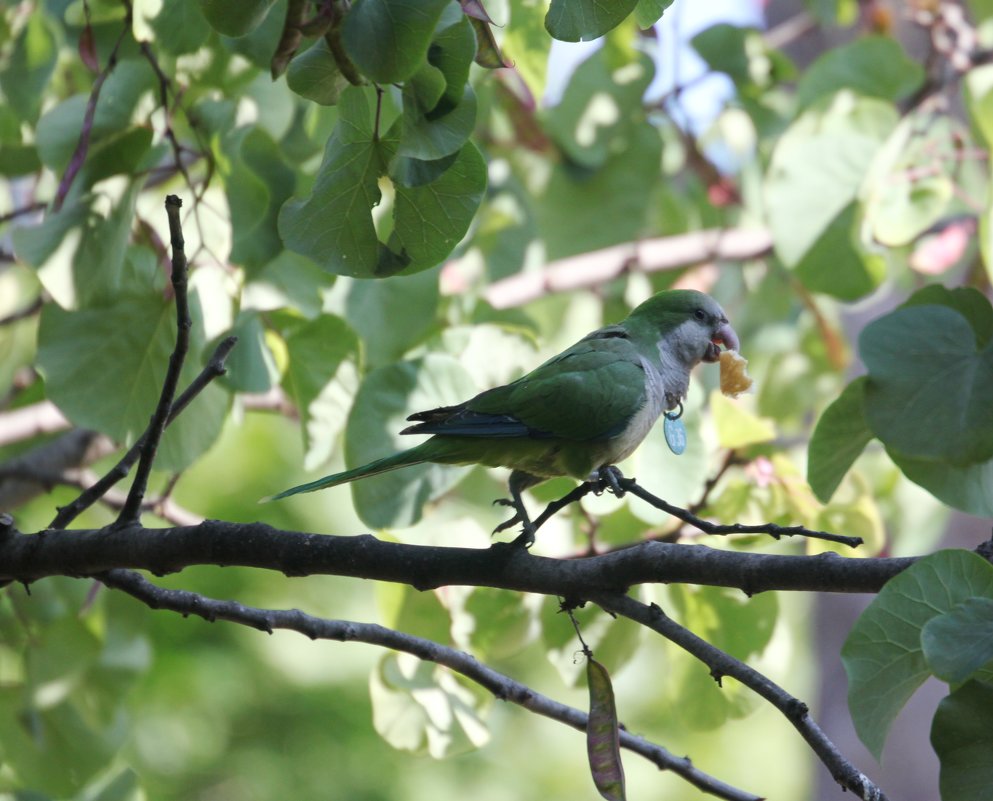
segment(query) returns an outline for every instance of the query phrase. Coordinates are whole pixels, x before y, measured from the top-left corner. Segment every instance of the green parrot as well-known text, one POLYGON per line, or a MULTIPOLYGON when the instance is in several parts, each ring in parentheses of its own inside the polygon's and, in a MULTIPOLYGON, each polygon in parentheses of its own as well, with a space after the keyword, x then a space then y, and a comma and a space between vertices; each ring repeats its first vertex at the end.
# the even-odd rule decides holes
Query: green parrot
POLYGON ((400 434, 428 434, 432 437, 408 450, 283 491, 267 501, 322 489, 400 468, 425 462, 457 465, 478 464, 511 468, 509 488, 514 516, 497 528, 498 532, 520 521, 524 529, 517 542, 530 547, 536 534, 522 500, 522 491, 552 477, 570 476, 583 481, 606 478, 604 471, 633 453, 663 412, 676 408, 687 394, 691 370, 701 361, 718 362, 721 343, 729 350, 739 350, 739 340, 720 305, 706 294, 692 290, 666 290, 658 293, 634 309, 624 321, 598 329, 516 381, 483 392, 463 403, 411 414, 407 419, 415 423, 400 434))

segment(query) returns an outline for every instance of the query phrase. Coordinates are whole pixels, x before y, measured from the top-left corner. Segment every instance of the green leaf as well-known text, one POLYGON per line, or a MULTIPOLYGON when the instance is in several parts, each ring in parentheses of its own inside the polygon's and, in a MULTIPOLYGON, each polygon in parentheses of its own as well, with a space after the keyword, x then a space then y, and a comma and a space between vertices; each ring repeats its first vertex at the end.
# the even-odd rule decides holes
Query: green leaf
POLYGON ((925 657, 932 672, 945 681, 955 684, 961 683, 972 677, 978 670, 993 661, 993 597, 976 597, 967 599, 944 614, 932 618, 922 629, 922 645, 925 657))
MULTIPOLYGON (((92 148, 108 135, 121 132, 128 128, 139 99, 155 87, 155 75, 145 59, 121 59, 105 81, 95 110, 90 140, 92 148)), ((79 93, 53 106, 42 115, 37 125, 36 140, 39 156, 44 164, 60 174, 68 164, 78 144, 89 97, 89 93, 79 93)))
POLYGON ((993 338, 993 307, 984 295, 978 290, 972 287, 959 287, 950 289, 939 284, 931 284, 915 292, 903 305, 904 307, 926 305, 943 305, 955 310, 968 320, 974 331, 977 348, 984 348, 993 338))
POLYGON ((397 276, 374 282, 355 282, 344 290, 341 297, 335 299, 334 309, 345 317, 364 343, 365 359, 369 367, 378 367, 401 360, 408 351, 419 346, 435 327, 438 312, 439 292, 437 276, 429 273, 422 273, 411 276, 397 276))
POLYGON ((710 394, 710 409, 720 446, 726 448, 741 448, 754 444, 770 441, 776 437, 776 427, 771 419, 758 416, 749 411, 740 403, 732 400, 715 391, 710 394))
POLYGON ((461 615, 453 618, 453 631, 460 620, 470 629, 466 637, 472 653, 485 662, 506 658, 520 652, 534 637, 537 632, 537 625, 534 604, 523 594, 485 587, 475 587, 465 602, 461 615))
POLYGON ((780 138, 773 155, 766 181, 767 212, 777 254, 788 267, 795 267, 831 225, 857 197, 858 191, 873 158, 897 122, 897 114, 892 105, 875 99, 860 98, 847 90, 817 103, 798 118, 780 138))
POLYGON ((853 301, 869 293, 879 286, 886 274, 886 262, 876 253, 867 252, 856 240, 863 218, 858 203, 852 202, 829 224, 820 236, 794 267, 795 274, 809 290, 829 294, 841 300, 853 301))
POLYGON ((909 458, 893 451, 888 451, 890 457, 909 480, 924 488, 947 505, 973 515, 984 517, 993 516, 993 459, 977 464, 966 466, 958 466, 939 461, 909 458))
POLYGON ((225 175, 225 187, 232 215, 232 232, 234 236, 230 259, 252 270, 259 269, 286 250, 278 232, 278 218, 281 207, 292 195, 296 187, 297 174, 284 159, 280 145, 261 127, 240 129, 225 141, 225 150, 231 157, 232 169, 225 175))
POLYGON ((278 373, 273 356, 265 342, 265 331, 259 314, 253 311, 242 311, 228 334, 238 337, 238 343, 225 362, 227 371, 220 379, 225 385, 236 391, 252 393, 260 393, 268 391, 278 380, 278 373))
POLYGON ((601 796, 609 801, 622 801, 626 798, 624 774, 620 751, 619 736, 620 730, 612 684, 607 669, 588 655, 587 660, 587 678, 589 694, 589 714, 587 728, 587 751, 592 778, 601 796))
POLYGON ((941 766, 939 784, 942 801, 987 801, 993 781, 993 763, 989 758, 993 745, 993 686, 983 682, 970 681, 942 700, 935 714, 931 731, 931 742, 939 758, 941 766))
POLYGON ((474 144, 467 141, 450 167, 432 182, 413 186, 396 185, 394 230, 389 240, 390 251, 400 254, 406 264, 405 270, 407 274, 432 267, 446 258, 458 244, 466 233, 485 192, 487 177, 486 163, 474 144))
POLYGON ((51 215, 36 228, 16 230, 13 239, 19 257, 33 266, 46 289, 63 308, 80 308, 106 302, 125 289, 123 267, 134 215, 134 208, 141 185, 132 183, 115 206, 104 216, 91 210, 87 205, 95 199, 88 197, 51 215))
POLYGON ((746 84, 752 80, 751 62, 757 49, 753 43, 758 42, 762 50, 761 34, 758 30, 724 23, 719 23, 709 27, 694 36, 691 41, 692 46, 712 70, 725 73, 737 84, 746 84))
POLYGON ((463 16, 458 24, 447 27, 432 42, 427 62, 403 87, 403 102, 402 130, 396 152, 401 156, 427 160, 436 160, 455 153, 466 143, 474 127, 476 118, 476 99, 471 87, 466 85, 469 70, 475 51, 475 36, 467 18, 463 16))
POLYGON ((372 218, 372 209, 381 201, 378 179, 385 171, 386 158, 381 141, 374 140, 374 118, 368 90, 352 87, 342 93, 339 104, 340 116, 333 135, 328 142, 313 192, 306 200, 289 200, 279 213, 279 230, 287 247, 309 256, 330 272, 361 277, 374 276, 381 247, 372 218))
MULTIPOLYGON (((417 444, 413 438, 400 436, 396 433, 406 426, 405 418, 413 412, 461 402, 477 392, 464 367, 456 359, 438 354, 429 354, 422 359, 383 367, 368 374, 362 383, 347 421, 345 457, 348 468, 357 467, 372 460, 417 444)), ((353 483, 352 490, 356 511, 365 523, 375 528, 409 526, 421 518, 424 504, 445 493, 464 476, 464 469, 428 464, 409 467, 353 483)))
POLYGON ((60 42, 57 30, 46 12, 42 8, 27 16, 27 23, 15 41, 4 68, 0 73, 0 85, 6 101, 23 121, 32 123, 36 119, 45 95, 45 90, 54 70, 60 42))
POLYGON ((343 92, 350 84, 341 72, 332 52, 325 39, 321 38, 305 52, 294 57, 290 63, 287 73, 287 83, 290 89, 303 97, 323 105, 335 105, 343 92))
MULTIPOLYGON (((98 430, 123 443, 132 443, 146 428, 157 403, 167 363, 175 341, 175 311, 172 303, 158 295, 120 296, 110 305, 68 312, 50 304, 43 309, 39 333, 38 367, 46 379, 46 395, 78 426, 98 430)), ((180 471, 210 447, 219 434, 228 406, 228 395, 213 384, 198 396, 188 411, 178 417, 162 438, 155 467, 180 471)), ((194 325, 190 352, 181 374, 179 389, 185 388, 201 369, 195 356, 203 346, 202 329, 194 325)))
MULTIPOLYGON (((611 671, 616 674, 634 657, 641 642, 641 631, 639 626, 626 618, 614 618, 597 607, 588 605, 572 610, 588 648, 595 650, 601 661, 611 671)), ((553 597, 545 597, 540 612, 543 642, 549 660, 570 687, 580 682, 585 670, 582 660, 575 658, 584 648, 567 616, 561 612, 561 602, 553 597)))
POLYGON ((654 25, 662 16, 665 11, 672 5, 673 0, 638 0, 634 10, 635 21, 641 29, 647 29, 654 25))
POLYGON ((540 233, 545 241, 548 259, 557 259, 636 239, 645 229, 651 194, 658 183, 662 144, 657 130, 644 121, 632 129, 631 133, 616 140, 617 151, 597 170, 585 170, 560 164, 554 166, 547 186, 535 203, 540 233))
POLYGON ((208 22, 218 32, 229 37, 242 37, 256 29, 266 18, 271 8, 276 4, 276 0, 199 0, 200 9, 208 22))
POLYGON ((483 746, 489 739, 489 733, 481 716, 482 704, 479 697, 462 684, 455 674, 431 662, 423 662, 407 653, 384 655, 370 677, 370 692, 373 708, 373 723, 378 733, 391 745, 399 750, 431 754, 435 759, 458 754, 483 746))
POLYGON ((242 293, 242 309, 254 309, 260 311, 271 311, 290 305, 297 312, 310 320, 316 317, 322 312, 322 292, 330 287, 335 279, 319 268, 308 259, 285 249, 257 273, 251 276, 242 293))
POLYGON ((357 0, 349 11, 344 22, 343 33, 345 49, 353 62, 372 81, 383 84, 397 83, 409 79, 424 63, 437 24, 443 12, 451 4, 451 0, 357 0))
POLYGON ((964 77, 964 95, 966 106, 971 120, 975 128, 979 132, 986 147, 993 146, 993 65, 981 65, 969 70, 964 77))
POLYGON ((817 498, 823 503, 827 503, 852 465, 873 437, 865 418, 864 407, 864 396, 866 377, 862 376, 851 382, 836 400, 827 407, 819 419, 809 444, 807 479, 817 498))
POLYGON ((404 85, 403 104, 403 128, 397 150, 399 156, 430 161, 436 161, 459 151, 468 141, 476 122, 476 94, 467 86, 461 100, 447 112, 438 116, 420 107, 414 97, 417 75, 414 80, 404 85))
POLYGON ((587 168, 600 168, 610 156, 622 149, 636 125, 645 123, 641 100, 654 75, 654 65, 649 57, 638 53, 634 60, 619 68, 611 64, 604 48, 581 63, 570 80, 560 102, 547 112, 545 127, 573 162, 587 168))
POLYGON ((945 550, 924 558, 888 582, 858 620, 849 635, 842 650, 842 657, 849 682, 849 707, 859 738, 879 760, 890 725, 915 690, 931 674, 921 644, 922 629, 933 618, 950 610, 972 596, 993 596, 993 566, 977 555, 964 550, 945 550))
POLYGON ((971 215, 975 213, 962 196, 986 195, 988 179, 985 171, 970 160, 960 160, 961 149, 970 147, 969 133, 961 123, 947 116, 935 118, 918 111, 903 119, 877 154, 866 176, 860 193, 864 206, 863 236, 870 236, 882 244, 894 247, 909 244, 941 222, 958 214, 971 215))
POLYGON ((340 318, 330 315, 323 315, 293 329, 285 339, 290 360, 282 383, 299 411, 306 449, 305 465, 306 469, 314 469, 327 461, 344 426, 348 407, 357 385, 353 370, 343 369, 345 361, 359 362, 359 341, 354 331, 340 318))
POLYGON ((569 42, 590 41, 603 35, 615 27, 631 14, 639 0, 615 0, 605 3, 600 0, 552 0, 545 18, 545 26, 550 35, 556 39, 569 42))
POLYGON ((208 41, 211 29, 202 11, 198 0, 170 0, 161 4, 158 14, 148 23, 154 34, 155 47, 167 53, 178 55, 195 52, 208 41))
POLYGON ((901 308, 871 323, 860 335, 860 351, 870 373, 865 390, 865 413, 870 429, 891 449, 909 458, 937 460, 960 466, 982 462, 993 456, 993 422, 990 418, 989 400, 993 395, 993 342, 977 352, 973 328, 962 315, 945 306, 924 305, 901 308))
POLYGON ((832 48, 822 55, 804 72, 797 85, 797 98, 801 108, 805 108, 821 98, 843 88, 848 88, 862 95, 895 102, 913 92, 923 81, 924 71, 918 61, 909 58, 900 43, 888 36, 866 36, 840 47, 832 48))
POLYGON ((551 43, 544 26, 544 5, 526 0, 511 0, 511 23, 505 30, 501 45, 506 58, 516 66, 532 98, 541 98, 545 92, 547 66, 551 43))

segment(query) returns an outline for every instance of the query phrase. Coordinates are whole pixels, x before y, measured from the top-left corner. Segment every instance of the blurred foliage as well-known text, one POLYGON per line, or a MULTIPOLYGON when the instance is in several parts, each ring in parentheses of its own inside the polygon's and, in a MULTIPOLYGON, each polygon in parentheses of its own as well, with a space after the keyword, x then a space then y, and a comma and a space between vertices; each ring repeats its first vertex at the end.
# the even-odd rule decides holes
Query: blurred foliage
MULTIPOLYGON (((942 2, 915 11, 936 52, 927 70, 882 13, 848 0, 806 2, 818 27, 845 40, 801 67, 762 30, 720 23, 691 37, 721 108, 711 117, 689 116, 694 79, 659 94, 672 43, 652 29, 672 0, 462 0, 252 0, 31 0, 0 7, 0 398, 5 411, 51 400, 73 425, 98 430, 125 447, 141 434, 155 402, 175 333, 163 196, 182 196, 194 321, 185 385, 225 334, 240 337, 227 370, 166 433, 152 484, 195 515, 340 534, 390 526, 378 535, 420 543, 486 546, 501 513, 489 503, 505 491, 500 471, 424 466, 260 509, 255 500, 322 472, 354 466, 404 445, 396 435, 407 415, 512 379, 657 291, 676 284, 710 291, 735 321, 758 391, 733 402, 717 394, 714 370, 700 369, 686 404, 687 452, 676 458, 656 430, 622 468, 652 491, 725 522, 801 524, 865 537, 864 554, 932 550, 950 508, 993 517, 993 322, 989 148, 993 140, 993 68, 956 49, 942 2), (564 264, 584 290, 514 301, 507 279, 600 248, 707 228, 768 230, 774 250, 715 265, 705 250, 666 271, 632 270, 592 287, 580 259, 564 264), (551 41, 602 41, 572 74, 561 97, 546 98, 551 41)), ((92 800, 175 799, 350 798, 538 798, 592 795, 578 734, 499 704, 445 669, 356 644, 315 643, 155 613, 87 581, 55 578, 0 595, 0 798, 92 800), (440 767, 418 756, 453 757, 440 767)), ((888 584, 852 632, 844 651, 858 733, 878 757, 892 720, 918 684, 933 674, 951 685, 932 728, 944 799, 978 799, 989 785, 992 583, 986 561, 942 551, 888 584)), ((719 689, 700 663, 589 607, 574 614, 607 682, 593 689, 604 736, 618 718, 724 779, 772 797, 806 797, 810 754, 778 717, 730 679, 719 689), (774 770, 765 743, 776 737, 774 770)), ((192 569, 163 583, 257 605, 372 621, 458 647, 559 700, 586 706, 580 641, 556 601, 489 589, 447 588, 429 594, 327 578, 287 579, 250 571, 192 569)), ((813 679, 803 609, 712 587, 644 591, 697 633, 801 693, 813 679)), ((635 499, 603 495, 569 508, 542 528, 535 552, 568 556, 654 537, 693 538, 667 516, 635 499)), ((628 757, 624 765, 630 797, 698 798, 697 792, 628 757)), ((16 510, 21 530, 41 530, 73 491, 60 485, 16 510)), ((824 546, 742 538, 708 545, 788 554, 824 546)), ((963 24, 988 48, 993 5, 975 0, 963 24)), ((48 434, 0 447, 3 462, 53 438, 48 434)), ((533 505, 564 494, 570 482, 552 481, 532 491, 533 505)), ((604 761, 601 786, 619 787, 620 764, 604 761)), ((78 525, 104 526, 112 513, 97 506, 78 525)))

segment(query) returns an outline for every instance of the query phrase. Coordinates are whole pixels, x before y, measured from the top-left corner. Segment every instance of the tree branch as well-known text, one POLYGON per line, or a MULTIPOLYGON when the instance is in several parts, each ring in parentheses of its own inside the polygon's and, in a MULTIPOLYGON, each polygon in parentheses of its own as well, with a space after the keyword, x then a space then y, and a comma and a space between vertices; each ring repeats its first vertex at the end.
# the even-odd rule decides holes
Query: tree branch
MULTIPOLYGON (((213 599, 191 592, 161 588, 131 570, 113 570, 98 577, 104 584, 127 593, 155 609, 167 609, 186 616, 196 615, 210 622, 225 620, 269 633, 279 629, 295 631, 310 638, 348 642, 357 641, 411 654, 423 660, 442 665, 480 685, 500 700, 507 701, 585 733, 588 715, 580 710, 560 703, 482 664, 469 654, 431 641, 374 624, 318 618, 298 610, 269 610, 246 606, 236 602, 213 599)), ((703 791, 729 801, 762 801, 759 797, 727 784, 694 767, 689 759, 677 757, 662 747, 623 730, 620 736, 623 747, 646 758, 661 769, 671 771, 703 791)))
MULTIPOLYGON (((147 434, 143 434, 114 467, 67 506, 60 507, 56 516, 49 525, 49 529, 64 529, 83 511, 88 508, 118 482, 126 476, 141 454, 147 434)), ((237 342, 237 337, 226 337, 220 342, 204 368, 172 405, 166 424, 171 423, 214 378, 224 374, 226 358, 237 342)))
POLYGON ((629 271, 653 272, 678 269, 709 261, 739 261, 763 257, 772 250, 771 234, 765 229, 710 229, 685 234, 626 243, 551 262, 541 271, 519 273, 490 285, 482 293, 490 304, 499 309, 519 306, 551 293, 598 286, 629 271))
POLYGON ((44 434, 65 430, 72 426, 53 402, 45 400, 15 409, 0 413, 0 447, 44 434))
POLYGON ((673 505, 642 488, 635 480, 621 477, 615 467, 612 482, 616 485, 611 489, 610 482, 603 479, 584 482, 563 497, 549 503, 534 522, 535 529, 539 528, 551 517, 563 508, 593 492, 601 492, 607 488, 619 497, 628 492, 667 513, 707 534, 716 535, 749 534, 766 534, 775 538, 799 536, 844 544, 854 548, 864 543, 862 537, 842 535, 808 529, 802 526, 790 526, 786 527, 771 523, 749 525, 737 523, 731 524, 718 524, 702 519, 690 511, 673 505))
POLYGON ((449 585, 482 586, 584 599, 592 592, 617 592, 642 583, 690 583, 739 588, 749 595, 771 590, 875 593, 890 579, 916 562, 917 558, 846 558, 830 552, 812 556, 775 555, 719 550, 700 545, 647 542, 602 555, 566 560, 537 556, 505 544, 483 549, 423 546, 381 541, 370 535, 336 536, 280 530, 264 524, 208 520, 196 526, 156 529, 140 527, 63 531, 49 529, 32 535, 12 536, 0 544, 0 577, 28 582, 52 575, 90 576, 116 568, 143 568, 159 575, 176 572, 193 565, 244 566, 280 571, 288 576, 335 575, 404 583, 423 590, 449 585))
POLYGON ((76 429, 16 456, 0 466, 0 509, 11 509, 16 508, 55 484, 62 483, 66 472, 92 463, 114 451, 115 447, 108 438, 94 431, 83 429, 76 429))
POLYGON ((886 795, 847 760, 810 716, 806 705, 788 693, 769 678, 702 639, 670 618, 655 604, 648 605, 622 594, 597 594, 586 597, 610 613, 625 616, 655 631, 691 654, 705 664, 718 684, 723 676, 730 676, 747 686, 778 709, 797 730, 842 787, 865 801, 886 801, 886 795))
POLYGON ((59 183, 52 205, 52 212, 58 212, 63 206, 75 179, 85 162, 89 148, 97 105, 103 85, 116 66, 119 50, 126 36, 131 30, 132 23, 130 6, 128 4, 126 16, 122 23, 122 29, 108 57, 107 65, 97 76, 92 87, 85 111, 78 142, 63 176, 59 183))
POLYGON ((127 525, 137 521, 161 437, 168 423, 183 363, 188 352, 192 320, 189 309, 187 290, 187 263, 180 217, 182 202, 178 196, 168 195, 165 201, 166 212, 168 217, 172 250, 172 263, 171 282, 175 292, 177 331, 175 346, 170 357, 159 400, 144 436, 137 470, 126 501, 118 518, 118 524, 127 525))

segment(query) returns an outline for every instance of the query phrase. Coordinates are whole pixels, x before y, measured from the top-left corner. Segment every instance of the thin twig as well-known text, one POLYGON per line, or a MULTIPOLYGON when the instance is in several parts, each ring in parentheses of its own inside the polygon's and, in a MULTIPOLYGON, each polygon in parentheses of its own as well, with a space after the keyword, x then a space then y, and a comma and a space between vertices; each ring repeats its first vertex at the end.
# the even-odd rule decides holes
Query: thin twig
MULTIPOLYGON (((127 475, 141 454, 147 431, 134 444, 115 466, 109 470, 103 477, 68 505, 59 508, 57 515, 49 525, 49 529, 64 529, 83 511, 88 508, 113 486, 127 475)), ((226 371, 224 364, 228 355, 237 342, 237 337, 232 336, 226 338, 219 343, 205 367, 173 404, 167 420, 167 426, 175 419, 209 383, 226 371)))
MULTIPOLYGON (((782 537, 799 536, 844 544, 854 548, 864 543, 862 538, 808 529, 802 526, 782 526, 772 523, 748 525, 738 523, 730 524, 718 524, 702 519, 688 510, 675 506, 645 490, 635 480, 618 476, 617 481, 622 492, 629 492, 657 508, 709 535, 756 534, 765 534, 777 539, 782 537)), ((560 499, 550 502, 533 523, 536 530, 561 509, 591 493, 599 493, 609 488, 601 481, 588 481, 581 484, 560 499)))
MULTIPOLYGON (((154 609, 166 609, 186 616, 195 615, 209 621, 224 620, 269 633, 277 629, 295 631, 313 640, 320 639, 344 642, 363 642, 414 655, 420 659, 444 666, 485 688, 498 699, 507 701, 585 733, 588 717, 586 713, 558 702, 483 664, 467 653, 431 641, 374 624, 319 618, 297 610, 269 610, 246 606, 236 602, 209 598, 196 593, 159 587, 133 571, 115 570, 98 576, 103 583, 131 595, 154 609)), ((664 748, 623 730, 619 734, 623 747, 646 758, 661 769, 671 771, 702 791, 729 801, 761 801, 760 797, 727 784, 694 767, 688 758, 675 756, 664 748)))
POLYGON ((168 217, 172 250, 172 266, 171 281, 175 295, 177 326, 176 342, 167 367, 158 404, 153 414, 147 430, 134 480, 130 489, 127 500, 118 518, 118 523, 124 525, 137 521, 161 437, 166 427, 176 392, 181 371, 189 346, 192 319, 190 315, 187 290, 187 263, 180 217, 182 202, 178 196, 168 195, 165 201, 166 212, 168 217))
POLYGON ((44 210, 48 204, 40 201, 36 201, 23 206, 19 207, 1 215, 0 216, 0 224, 8 222, 21 216, 44 210))
POLYGON ((78 141, 69 163, 59 183, 52 205, 52 212, 58 212, 63 206, 75 179, 85 162, 88 152, 97 105, 103 85, 116 66, 119 50, 131 28, 131 10, 129 5, 121 31, 109 55, 106 66, 97 76, 92 87, 85 111, 78 141))
POLYGON ((778 709, 797 730, 842 787, 865 801, 886 801, 886 795, 851 763, 842 754, 810 716, 807 706, 763 674, 702 639, 670 618, 655 604, 648 605, 628 596, 604 593, 592 595, 589 599, 608 612, 626 617, 651 629, 685 650, 705 664, 718 684, 723 676, 730 676, 751 689, 778 709))
POLYGON ((862 538, 809 529, 802 526, 782 526, 772 523, 748 525, 738 523, 730 524, 716 524, 702 519, 684 509, 673 505, 643 489, 635 480, 621 478, 619 483, 623 490, 631 493, 659 509, 691 525, 707 534, 716 535, 749 534, 765 534, 777 539, 781 537, 799 536, 843 544, 853 548, 863 544, 862 538))

